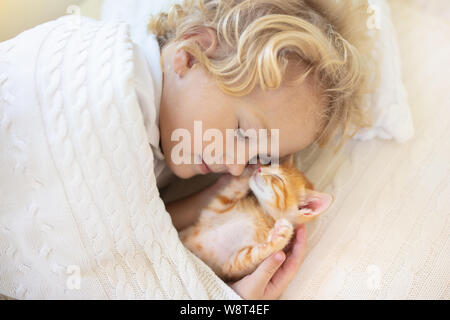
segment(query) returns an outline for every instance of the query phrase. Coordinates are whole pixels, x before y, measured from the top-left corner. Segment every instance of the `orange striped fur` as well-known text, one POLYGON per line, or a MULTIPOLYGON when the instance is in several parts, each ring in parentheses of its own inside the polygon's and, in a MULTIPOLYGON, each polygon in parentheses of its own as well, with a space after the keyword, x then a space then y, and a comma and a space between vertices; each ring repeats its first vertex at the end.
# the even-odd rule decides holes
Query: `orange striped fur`
POLYGON ((181 231, 180 238, 184 245, 213 269, 219 277, 226 281, 236 280, 254 271, 259 264, 272 253, 282 250, 289 242, 297 226, 312 220, 328 208, 332 200, 331 196, 313 191, 312 185, 307 179, 294 165, 293 156, 290 156, 278 165, 261 166, 255 170, 247 168, 241 176, 232 178, 218 193, 202 211, 198 220, 195 224, 181 231))

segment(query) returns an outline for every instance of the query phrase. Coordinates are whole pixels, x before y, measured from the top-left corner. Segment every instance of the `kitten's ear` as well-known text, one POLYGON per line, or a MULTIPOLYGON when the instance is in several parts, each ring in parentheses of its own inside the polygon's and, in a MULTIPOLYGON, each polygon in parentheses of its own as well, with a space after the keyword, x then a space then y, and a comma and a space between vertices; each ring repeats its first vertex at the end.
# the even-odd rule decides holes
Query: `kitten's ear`
POLYGON ((312 190, 306 189, 304 194, 298 206, 298 213, 302 213, 302 216, 306 218, 307 217, 312 218, 322 213, 327 210, 333 201, 333 197, 331 195, 324 193, 320 193, 312 190))

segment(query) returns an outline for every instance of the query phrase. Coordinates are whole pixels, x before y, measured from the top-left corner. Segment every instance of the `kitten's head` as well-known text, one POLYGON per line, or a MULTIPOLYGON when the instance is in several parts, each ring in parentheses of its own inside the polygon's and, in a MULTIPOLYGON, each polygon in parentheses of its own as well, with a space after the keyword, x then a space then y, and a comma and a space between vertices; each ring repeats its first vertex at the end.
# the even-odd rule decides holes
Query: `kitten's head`
POLYGON ((294 158, 292 155, 281 161, 279 165, 263 165, 255 170, 249 181, 249 186, 263 209, 275 219, 286 218, 295 225, 303 224, 313 219, 326 210, 332 204, 332 196, 327 194, 314 191, 312 185, 307 179, 294 165, 294 158))

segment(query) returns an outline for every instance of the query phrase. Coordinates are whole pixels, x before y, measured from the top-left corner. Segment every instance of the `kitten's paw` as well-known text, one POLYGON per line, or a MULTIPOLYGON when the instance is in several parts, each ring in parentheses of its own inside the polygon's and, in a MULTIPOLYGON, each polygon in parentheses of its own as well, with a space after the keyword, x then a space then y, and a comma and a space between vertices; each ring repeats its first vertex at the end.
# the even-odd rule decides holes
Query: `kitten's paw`
POLYGON ((244 173, 239 176, 232 176, 229 178, 229 182, 226 186, 226 187, 222 189, 221 193, 231 199, 239 200, 247 195, 249 190, 249 184, 248 182, 251 176, 251 175, 245 174, 244 173))
POLYGON ((293 233, 293 226, 288 220, 284 219, 281 219, 277 220, 273 228, 269 234, 269 238, 268 241, 270 242, 277 243, 281 243, 289 241, 293 233))
POLYGON ((234 177, 230 174, 222 174, 216 181, 215 183, 216 187, 221 188, 225 187, 226 186, 232 181, 234 177))
POLYGON ((243 172, 240 176, 235 176, 234 179, 235 184, 238 185, 245 187, 248 187, 248 182, 251 177, 254 171, 247 168, 245 168, 243 172))

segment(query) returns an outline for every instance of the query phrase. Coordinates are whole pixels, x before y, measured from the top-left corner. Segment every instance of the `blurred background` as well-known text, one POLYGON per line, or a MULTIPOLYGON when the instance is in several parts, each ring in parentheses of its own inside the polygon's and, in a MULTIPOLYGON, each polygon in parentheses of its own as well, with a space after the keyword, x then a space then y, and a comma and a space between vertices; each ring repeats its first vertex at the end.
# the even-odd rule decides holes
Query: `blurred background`
POLYGON ((78 6, 82 15, 99 19, 102 0, 0 0, 0 42, 10 39, 24 31, 40 24, 57 18, 68 13, 69 8, 74 5, 78 6))

